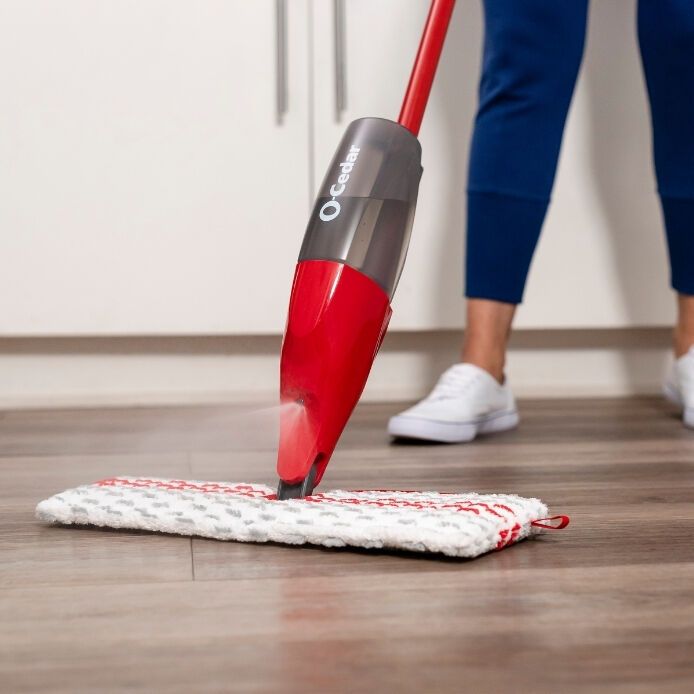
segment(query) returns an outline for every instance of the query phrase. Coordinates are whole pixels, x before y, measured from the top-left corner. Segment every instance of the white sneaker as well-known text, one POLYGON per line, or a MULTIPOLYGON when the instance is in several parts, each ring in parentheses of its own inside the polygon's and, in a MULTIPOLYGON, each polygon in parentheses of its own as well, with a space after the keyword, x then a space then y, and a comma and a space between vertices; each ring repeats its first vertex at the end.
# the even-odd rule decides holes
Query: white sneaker
POLYGON ((691 347, 687 353, 675 361, 669 375, 664 383, 663 390, 666 398, 683 409, 683 421, 686 427, 694 428, 694 347, 691 347))
POLYGON ((412 407, 391 418, 388 425, 388 432, 391 436, 411 438, 450 443, 467 442, 475 438, 477 434, 500 432, 516 427, 520 421, 513 396, 507 384, 502 385, 488 372, 472 364, 462 363, 453 366, 443 373, 430 395, 412 407))

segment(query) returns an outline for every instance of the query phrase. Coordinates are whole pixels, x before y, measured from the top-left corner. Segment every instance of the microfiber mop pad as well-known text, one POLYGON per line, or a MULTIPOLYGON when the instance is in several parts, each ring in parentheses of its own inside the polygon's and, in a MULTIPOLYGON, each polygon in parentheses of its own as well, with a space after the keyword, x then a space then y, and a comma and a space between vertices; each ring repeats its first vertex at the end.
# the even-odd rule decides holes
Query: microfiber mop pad
MULTIPOLYGON (((278 501, 273 490, 264 485, 118 477, 70 489, 40 502, 36 508, 37 517, 44 522, 133 529, 245 542, 276 542, 288 544, 309 544, 337 547, 388 548, 470 558, 495 549, 500 549, 552 526, 546 505, 537 499, 502 494, 446 493, 403 491, 331 491, 296 500, 278 501)), ((562 528, 568 520, 558 516, 562 528)))

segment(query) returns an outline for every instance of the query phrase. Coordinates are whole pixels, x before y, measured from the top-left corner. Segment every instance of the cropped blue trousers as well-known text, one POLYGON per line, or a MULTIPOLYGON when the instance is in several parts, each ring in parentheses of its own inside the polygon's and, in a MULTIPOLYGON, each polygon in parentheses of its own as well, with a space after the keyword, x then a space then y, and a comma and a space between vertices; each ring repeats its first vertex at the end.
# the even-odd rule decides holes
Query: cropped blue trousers
MULTIPOLYGON (((478 106, 471 148, 468 182, 466 277, 466 296, 474 298, 486 298, 515 304, 521 302, 530 265, 550 199, 565 122, 583 53, 589 0, 484 0, 485 34, 478 106)), ((680 293, 694 295, 694 0, 639 0, 637 21, 639 43, 651 111, 655 172, 663 211, 670 262, 672 287, 680 293)))

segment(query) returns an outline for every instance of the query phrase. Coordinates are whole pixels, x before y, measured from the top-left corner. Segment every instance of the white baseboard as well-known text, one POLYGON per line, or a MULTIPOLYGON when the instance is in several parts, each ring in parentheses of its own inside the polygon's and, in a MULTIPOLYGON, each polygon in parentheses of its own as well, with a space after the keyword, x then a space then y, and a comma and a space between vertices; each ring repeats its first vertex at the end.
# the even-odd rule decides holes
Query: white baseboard
MULTIPOLYGON (((232 402, 273 402, 277 399, 280 338, 273 336, 234 336, 226 337, 115 338, 0 338, 0 409, 27 408, 190 404, 232 402)), ((514 337, 509 356, 508 373, 515 393, 520 397, 577 397, 649 394, 659 391, 660 383, 670 361, 669 332, 660 328, 647 329, 601 330, 519 331, 514 337)), ((457 360, 461 334, 450 331, 389 334, 375 364, 364 395, 365 401, 412 401, 427 392, 442 370, 457 360)))

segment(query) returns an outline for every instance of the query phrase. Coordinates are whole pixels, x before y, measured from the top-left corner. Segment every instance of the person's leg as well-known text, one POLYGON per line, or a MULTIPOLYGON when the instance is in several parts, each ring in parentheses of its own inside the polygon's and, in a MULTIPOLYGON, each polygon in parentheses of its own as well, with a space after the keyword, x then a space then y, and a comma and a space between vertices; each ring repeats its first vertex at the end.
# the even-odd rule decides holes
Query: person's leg
POLYGON ((678 323, 674 332, 674 349, 677 357, 685 355, 694 344, 694 3, 690 0, 640 0, 638 12, 638 32, 644 70, 651 107, 654 161, 665 222, 670 261, 672 287, 678 294, 678 323))
POLYGON ((673 344, 676 360, 665 384, 665 395, 682 407, 684 424, 694 429, 694 135, 694 3, 690 0, 640 0, 638 11, 638 32, 644 71, 651 107, 654 162, 663 212, 669 253, 672 287, 678 294, 678 321, 673 334, 673 344))
POLYGON ((682 407, 684 425, 694 429, 694 296, 688 294, 678 293, 678 321, 673 333, 673 345, 676 358, 669 373, 664 382, 664 393, 667 398, 682 407))
POLYGON ((473 364, 489 372, 499 382, 504 382, 504 369, 507 346, 510 335, 512 322, 516 307, 515 304, 485 299, 468 299, 466 310, 467 315, 465 337, 461 353, 461 362, 473 364))
POLYGON ((488 371, 498 379, 502 380, 507 340, 516 304, 521 302, 528 271, 550 198, 564 126, 583 52, 588 0, 522 0, 484 0, 485 38, 478 108, 471 148, 468 188, 466 273, 467 321, 462 359, 488 371))
POLYGON ((427 398, 390 419, 388 429, 390 435, 446 442, 465 442, 483 434, 505 431, 516 426, 519 419, 513 395, 503 376, 506 345, 516 304, 521 301, 526 276, 549 201, 566 116, 582 56, 588 0, 485 0, 485 39, 479 104, 472 144, 469 175, 466 291, 468 317, 461 363, 453 365, 442 376, 427 398))
POLYGON ((694 296, 680 293, 678 296, 678 322, 674 329, 673 342, 673 346, 676 357, 680 357, 688 353, 694 344, 694 296))

